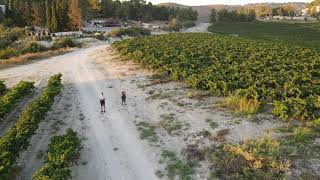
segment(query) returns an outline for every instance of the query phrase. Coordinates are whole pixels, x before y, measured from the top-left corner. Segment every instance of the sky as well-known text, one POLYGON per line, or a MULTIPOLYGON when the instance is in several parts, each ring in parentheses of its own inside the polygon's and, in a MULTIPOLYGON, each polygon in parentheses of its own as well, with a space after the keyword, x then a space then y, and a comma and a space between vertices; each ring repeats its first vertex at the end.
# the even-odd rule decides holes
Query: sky
POLYGON ((207 5, 218 4, 237 5, 242 5, 250 3, 254 3, 269 2, 309 2, 313 1, 311 0, 149 0, 146 2, 151 2, 154 4, 156 4, 168 2, 172 2, 181 4, 186 5, 193 5, 191 6, 200 5, 207 5))

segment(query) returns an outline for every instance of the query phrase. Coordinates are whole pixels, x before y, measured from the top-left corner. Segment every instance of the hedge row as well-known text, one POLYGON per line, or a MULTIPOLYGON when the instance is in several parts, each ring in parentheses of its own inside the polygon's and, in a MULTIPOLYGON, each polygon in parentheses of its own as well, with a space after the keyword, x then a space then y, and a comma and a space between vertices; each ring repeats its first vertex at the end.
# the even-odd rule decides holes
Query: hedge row
MULTIPOLYGON (((3 96, 0 99, 0 121, 4 119, 7 114, 8 113, 12 110, 15 104, 34 89, 34 84, 35 83, 31 82, 20 81, 19 83, 10 90, 3 96)), ((1 83, 0 84, 0 92, 2 88, 3 90, 1 83)), ((1 95, 1 91, 0 93, 1 95)))
POLYGON ((36 100, 28 105, 27 107, 22 113, 17 122, 12 129, 8 130, 0 140, 0 179, 8 179, 9 174, 12 170, 14 164, 19 156, 20 152, 21 152, 27 148, 29 144, 29 140, 36 131, 39 125, 40 121, 44 119, 47 113, 50 109, 54 101, 55 96, 60 93, 62 85, 61 82, 61 74, 56 74, 49 79, 48 84, 41 97, 36 100))
POLYGON ((32 178, 36 180, 45 179, 55 179, 59 180, 71 178, 71 174, 70 165, 72 161, 76 159, 80 148, 81 141, 76 133, 72 129, 68 129, 64 135, 59 136, 55 136, 52 138, 48 148, 48 152, 47 154, 46 161, 43 167, 35 173, 34 173, 32 178))

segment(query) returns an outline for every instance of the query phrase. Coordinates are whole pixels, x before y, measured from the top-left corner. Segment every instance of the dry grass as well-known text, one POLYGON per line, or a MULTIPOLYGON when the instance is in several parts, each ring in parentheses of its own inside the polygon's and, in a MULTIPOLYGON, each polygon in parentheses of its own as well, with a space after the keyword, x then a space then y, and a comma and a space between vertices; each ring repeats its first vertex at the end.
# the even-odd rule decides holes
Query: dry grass
POLYGON ((70 52, 74 50, 74 48, 60 48, 62 49, 55 50, 51 50, 43 52, 33 53, 28 53, 17 57, 13 57, 9 59, 5 60, 1 60, 0 58, 0 68, 6 68, 10 67, 14 65, 25 64, 32 60, 37 60, 47 58, 54 56, 61 55, 70 52))
POLYGON ((231 108, 233 110, 237 113, 246 115, 250 115, 254 114, 259 110, 260 102, 256 99, 248 99, 244 97, 238 96, 234 95, 236 96, 230 96, 224 99, 222 103, 222 106, 231 108))

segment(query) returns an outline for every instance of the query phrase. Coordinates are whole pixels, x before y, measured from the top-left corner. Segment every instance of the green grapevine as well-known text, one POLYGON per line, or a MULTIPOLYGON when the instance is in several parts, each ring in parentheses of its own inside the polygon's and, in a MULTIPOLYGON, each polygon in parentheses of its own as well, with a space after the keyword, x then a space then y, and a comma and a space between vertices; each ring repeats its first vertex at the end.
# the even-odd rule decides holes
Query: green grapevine
POLYGON ((289 47, 282 44, 278 43, 215 35, 204 33, 189 33, 179 34, 172 34, 130 39, 120 42, 116 42, 113 46, 123 55, 140 63, 146 67, 154 69, 161 73, 167 73, 175 80, 183 80, 193 87, 209 90, 217 95, 224 96, 240 94, 248 98, 257 99, 264 103, 274 103, 275 107, 274 114, 280 117, 285 118, 312 119, 318 116, 316 112, 320 109, 316 105, 317 98, 320 94, 320 54, 314 50, 296 47, 289 47))
MULTIPOLYGON (((6 114, 12 110, 14 106, 19 100, 32 91, 34 87, 34 83, 32 82, 28 82, 22 81, 19 83, 5 94, 5 95, 0 98, 0 122, 4 117, 5 119, 6 114)), ((0 87, 1 89, 1 84, 0 87)))
POLYGON ((49 110, 54 101, 54 97, 59 94, 62 86, 61 81, 61 73, 53 76, 49 79, 48 84, 43 93, 40 97, 28 105, 22 113, 19 118, 14 127, 7 131, 0 139, 0 179, 8 179, 8 175, 11 171, 14 164, 16 160, 19 156, 20 152, 27 148, 29 144, 29 140, 36 131, 41 120, 45 118, 46 114, 49 110))
POLYGON ((80 147, 80 140, 76 132, 75 133, 72 129, 68 129, 64 135, 58 136, 54 136, 51 140, 48 149, 47 155, 44 166, 33 175, 33 179, 37 180, 44 179, 69 179, 71 176, 71 171, 69 167, 71 162, 75 159, 79 151, 80 147))

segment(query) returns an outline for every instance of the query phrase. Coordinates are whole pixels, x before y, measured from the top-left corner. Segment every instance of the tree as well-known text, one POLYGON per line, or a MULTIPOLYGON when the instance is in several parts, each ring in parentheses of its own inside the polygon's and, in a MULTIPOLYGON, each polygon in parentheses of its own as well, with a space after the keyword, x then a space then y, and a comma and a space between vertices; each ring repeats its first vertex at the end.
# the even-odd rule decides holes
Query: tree
POLYGON ((210 18, 210 22, 212 22, 212 23, 217 21, 217 13, 216 9, 212 9, 211 12, 210 18))
POLYGON ((297 10, 296 6, 293 4, 287 4, 283 6, 284 10, 288 13, 286 14, 291 17, 292 20, 293 18, 296 14, 297 10))
POLYGON ((70 8, 69 12, 69 16, 71 24, 73 25, 73 29, 79 29, 80 32, 81 29, 82 19, 80 10, 78 6, 78 0, 71 0, 70 8))
POLYGON ((41 7, 41 5, 39 1, 34 1, 32 5, 32 12, 31 10, 32 14, 31 13, 32 21, 32 25, 35 26, 40 27, 44 27, 45 23, 45 17, 41 7))
POLYGON ((52 8, 51 12, 50 31, 52 32, 56 32, 58 28, 58 26, 57 28, 58 24, 56 14, 56 6, 54 2, 53 1, 51 6, 52 8))
POLYGON ((308 10, 308 14, 310 14, 310 16, 316 18, 318 20, 320 20, 320 0, 316 0, 314 1, 313 1, 307 5, 308 10))
POLYGON ((51 18, 50 7, 49 0, 45 0, 45 10, 46 14, 45 12, 46 16, 46 26, 49 30, 50 29, 51 23, 51 18))
POLYGON ((172 30, 177 32, 180 31, 180 30, 182 27, 181 23, 175 18, 174 18, 170 21, 169 26, 169 28, 172 30))

